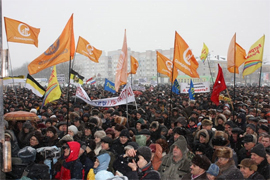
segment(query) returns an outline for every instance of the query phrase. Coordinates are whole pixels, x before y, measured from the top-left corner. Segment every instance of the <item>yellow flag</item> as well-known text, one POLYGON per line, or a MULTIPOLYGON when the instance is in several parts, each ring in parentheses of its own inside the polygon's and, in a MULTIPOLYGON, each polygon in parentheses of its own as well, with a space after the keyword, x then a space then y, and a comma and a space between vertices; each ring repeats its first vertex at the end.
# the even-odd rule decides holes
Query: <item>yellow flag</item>
POLYGON ((137 69, 139 65, 138 61, 132 56, 130 56, 131 64, 131 69, 130 74, 136 74, 137 70, 137 69))
POLYGON ((61 91, 57 78, 56 66, 54 66, 50 77, 47 89, 44 95, 43 103, 42 106, 45 106, 46 104, 55 100, 58 100, 61 96, 61 91))
POLYGON ((187 44, 177 32, 175 32, 175 37, 174 52, 174 56, 173 63, 176 68, 183 72, 187 75, 194 78, 199 78, 199 74, 197 73, 197 69, 199 65, 191 50, 187 44))
POLYGON ((79 37, 79 38, 77 46, 76 52, 81 54, 87 57, 91 60, 97 63, 99 63, 99 57, 101 56, 102 52, 102 51, 97 49, 93 46, 90 43, 80 36, 79 37))
POLYGON ((203 62, 204 63, 207 57, 209 52, 208 48, 205 44, 204 42, 203 45, 203 49, 202 49, 200 58, 203 62))
POLYGON ((7 40, 9 42, 13 42, 29 44, 34 44, 37 48, 38 46, 38 36, 40 32, 40 30, 39 28, 35 28, 25 23, 12 19, 5 17, 4 16, 5 25, 7 40))
POLYGON ((264 34, 261 38, 252 45, 248 53, 247 58, 245 61, 243 72, 243 77, 252 73, 262 66, 263 51, 264 49, 265 36, 264 34))
POLYGON ((125 29, 124 40, 121 53, 119 58, 116 71, 115 82, 115 88, 116 92, 118 92, 120 85, 128 83, 127 82, 127 51, 127 44, 126 35, 126 31, 125 29))
POLYGON ((42 70, 55 65, 68 61, 73 58, 75 51, 74 35, 73 28, 73 13, 63 31, 57 40, 42 54, 28 65, 28 70, 30 75, 35 74, 42 70))
POLYGON ((177 67, 174 67, 173 78, 172 75, 172 71, 173 65, 172 61, 165 56, 160 53, 161 52, 156 51, 157 61, 157 71, 161 74, 163 74, 169 77, 170 78, 170 82, 173 83, 174 83, 175 78, 178 76, 178 72, 176 68, 177 67))
POLYGON ((234 69, 235 69, 235 73, 239 74, 239 70, 238 68, 244 63, 246 54, 245 50, 237 43, 236 42, 236 34, 235 34, 232 39, 230 43, 227 55, 227 68, 229 72, 234 73, 234 69))

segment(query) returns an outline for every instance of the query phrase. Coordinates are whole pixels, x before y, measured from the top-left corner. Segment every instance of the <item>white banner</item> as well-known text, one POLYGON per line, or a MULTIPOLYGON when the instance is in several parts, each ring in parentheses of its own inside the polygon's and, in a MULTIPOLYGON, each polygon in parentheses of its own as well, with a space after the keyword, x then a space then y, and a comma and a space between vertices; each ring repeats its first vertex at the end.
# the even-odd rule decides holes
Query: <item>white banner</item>
MULTIPOLYGON (((210 92, 210 89, 209 82, 202 82, 200 83, 193 83, 194 87, 195 94, 196 93, 203 93, 210 92)), ((180 83, 180 88, 181 92, 179 93, 188 93, 189 87, 190 89, 190 84, 186 83, 180 83)))
POLYGON ((78 91, 79 86, 78 88, 77 86, 76 96, 83 100, 88 104, 93 105, 91 106, 102 107, 111 107, 120 105, 130 103, 128 102, 133 102, 135 101, 135 97, 133 93, 133 91, 130 85, 131 84, 127 84, 125 88, 123 89, 118 97, 108 98, 96 100, 91 101, 88 96, 84 96, 86 95, 82 92, 84 91, 85 92, 82 88, 78 91), (77 95, 77 92, 81 92, 79 93, 77 95))
POLYGON ((143 86, 133 85, 132 88, 134 91, 145 91, 146 90, 145 86, 143 86))

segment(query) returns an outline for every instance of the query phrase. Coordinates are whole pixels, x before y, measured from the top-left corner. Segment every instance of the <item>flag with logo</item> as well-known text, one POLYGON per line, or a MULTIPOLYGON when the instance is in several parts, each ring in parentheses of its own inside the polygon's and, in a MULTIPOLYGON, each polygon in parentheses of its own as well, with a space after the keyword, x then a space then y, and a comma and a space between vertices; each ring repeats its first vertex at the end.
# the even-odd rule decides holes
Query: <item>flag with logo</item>
POLYGON ((213 102, 217 105, 219 105, 219 98, 220 92, 221 92, 227 88, 226 85, 224 78, 222 69, 218 63, 218 73, 215 83, 214 82, 211 98, 212 102, 213 102))
POLYGON ((236 42, 236 35, 235 33, 230 43, 227 55, 227 68, 229 72, 234 73, 234 69, 235 71, 235 73, 239 74, 239 69, 238 69, 244 62, 246 57, 246 53, 244 49, 237 43, 236 42))
POLYGON ((175 67, 187 75, 193 78, 199 78, 199 74, 197 73, 197 69, 199 65, 191 50, 187 44, 177 32, 175 32, 175 37, 174 52, 174 56, 173 63, 175 67))
POLYGON ((4 77, 3 80, 3 85, 6 85, 16 83, 24 83, 25 81, 25 77, 22 75, 18 76, 14 76, 4 77))
POLYGON ((83 83, 83 81, 84 77, 82 76, 77 72, 72 69, 70 69, 70 83, 75 84, 73 85, 78 85, 78 84, 82 85, 83 83))
POLYGON ((191 79, 190 83, 190 87, 188 91, 189 93, 189 99, 191 100, 195 100, 195 94, 194 87, 192 79, 191 79))
POLYGON ((111 92, 111 93, 115 93, 116 92, 115 89, 115 84, 107 79, 106 77, 105 79, 104 90, 111 92))
POLYGON ((25 23, 12 19, 5 17, 4 18, 5 25, 7 40, 8 42, 12 42, 28 44, 34 44, 37 48, 38 46, 38 36, 40 32, 40 28, 35 28, 25 23))
POLYGON ((131 70, 129 74, 136 74, 137 70, 137 69, 139 66, 139 64, 137 60, 132 56, 130 56, 131 64, 131 70))
POLYGON ((175 82, 176 77, 178 76, 178 72, 175 66, 174 67, 174 72, 172 72, 173 65, 172 61, 165 56, 160 53, 161 52, 156 51, 157 61, 157 71, 161 74, 163 74, 169 77, 170 79, 170 83, 175 82))
POLYGON ((209 52, 208 48, 205 44, 204 42, 203 45, 203 49, 202 49, 200 58, 202 61, 204 63, 207 57, 209 52))
POLYGON ((248 53, 247 57, 245 61, 243 72, 243 77, 247 75, 251 74, 255 71, 262 66, 262 61, 264 48, 265 36, 264 34, 261 38, 252 45, 248 53))
POLYGON ((51 74, 50 77, 49 81, 48 86, 44 95, 43 104, 42 102, 42 107, 46 105, 47 103, 52 102, 59 99, 61 96, 61 91, 57 78, 56 66, 54 66, 51 74))
POLYGON ((116 92, 118 92, 120 85, 126 84, 127 82, 127 50, 127 44, 126 35, 126 31, 125 29, 124 40, 120 56, 118 62, 116 70, 115 83, 115 88, 116 92))
POLYGON ((180 87, 178 82, 176 78, 172 87, 172 92, 178 95, 180 94, 180 87))
POLYGON ((79 39, 77 45, 76 52, 83 55, 87 57, 91 60, 97 63, 99 63, 99 59, 102 53, 102 51, 97 49, 93 46, 86 40, 80 36, 79 35, 79 39))
POLYGON ((28 65, 28 70, 30 75, 35 74, 47 68, 70 60, 73 59, 73 58, 75 51, 74 35, 73 28, 73 13, 63 31, 57 40, 42 54, 28 65))
POLYGON ((28 74, 27 77, 26 81, 25 88, 29 89, 35 94, 40 97, 41 97, 45 94, 46 90, 46 89, 39 84, 32 76, 28 74))

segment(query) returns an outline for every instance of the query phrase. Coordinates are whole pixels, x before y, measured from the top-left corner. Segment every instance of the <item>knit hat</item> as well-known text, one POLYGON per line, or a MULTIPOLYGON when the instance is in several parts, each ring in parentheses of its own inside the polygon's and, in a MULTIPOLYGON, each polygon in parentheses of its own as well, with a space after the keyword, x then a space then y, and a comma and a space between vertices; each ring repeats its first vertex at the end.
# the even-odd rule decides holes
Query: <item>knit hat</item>
POLYGON ((142 118, 141 117, 138 121, 137 119, 137 123, 144 124, 144 122, 142 118))
POLYGON ((75 136, 78 132, 78 130, 76 126, 72 125, 71 124, 68 128, 68 130, 72 131, 74 134, 75 136))
POLYGON ((209 126, 213 124, 211 120, 206 119, 202 121, 202 126, 209 126))
POLYGON ((224 147, 217 149, 216 152, 217 157, 227 158, 228 159, 232 158, 233 154, 232 149, 229 147, 224 147))
POLYGON ((147 129, 143 129, 137 134, 142 135, 151 135, 150 131, 147 129))
POLYGON ((265 125, 264 126, 263 124, 259 126, 259 129, 261 129, 267 132, 268 134, 269 130, 269 127, 265 125))
POLYGON ((113 142, 113 139, 109 138, 111 137, 106 136, 102 138, 101 141, 102 142, 110 144, 108 145, 111 146, 113 142))
POLYGON ((123 129, 120 134, 119 136, 122 137, 120 136, 124 136, 128 138, 129 139, 130 138, 129 131, 127 129, 123 129))
POLYGON ((266 157, 266 154, 264 146, 262 144, 258 143, 258 144, 254 146, 251 150, 251 153, 254 153, 261 157, 266 157))
POLYGON ((258 169, 256 162, 253 160, 248 158, 244 158, 246 159, 243 159, 239 165, 240 167, 244 167, 248 168, 253 171, 257 171, 257 167, 258 169))
POLYGON ((195 165, 200 167, 200 168, 205 170, 206 172, 210 166, 211 163, 209 159, 204 155, 195 155, 192 159, 192 163, 195 164, 195 165))
POLYGON ((141 155, 147 162, 147 163, 151 161, 152 153, 150 148, 146 146, 142 146, 140 147, 139 147, 137 151, 137 155, 141 155))
POLYGON ((36 158, 36 149, 33 148, 29 146, 27 146, 19 150, 18 155, 19 159, 20 157, 22 161, 24 163, 34 162, 36 158))
POLYGON ((219 167, 215 164, 212 163, 206 172, 206 173, 210 174, 214 176, 218 176, 219 172, 219 167))
POLYGON ((137 142, 135 142, 131 141, 133 142, 128 142, 127 146, 124 147, 124 150, 127 150, 132 149, 137 150, 139 146, 137 142))
POLYGON ((255 133, 256 129, 256 128, 254 124, 249 124, 245 127, 248 128, 248 127, 251 128, 255 133))
POLYGON ((50 131, 54 134, 56 134, 56 129, 52 126, 49 127, 48 126, 46 132, 50 131))
POLYGON ((42 123, 39 123, 37 126, 38 129, 46 129, 46 125, 42 123))
POLYGON ((100 138, 101 139, 106 136, 106 132, 103 130, 99 130, 95 132, 94 137, 100 138))
POLYGON ((181 123, 180 124, 185 127, 187 126, 187 122, 185 117, 180 117, 178 118, 177 118, 174 124, 177 125, 177 123, 181 123))
POLYGON ((27 121, 23 123, 23 128, 32 129, 32 125, 30 121, 27 121))
POLYGON ((37 113, 37 109, 33 108, 29 111, 32 113, 38 114, 37 113))

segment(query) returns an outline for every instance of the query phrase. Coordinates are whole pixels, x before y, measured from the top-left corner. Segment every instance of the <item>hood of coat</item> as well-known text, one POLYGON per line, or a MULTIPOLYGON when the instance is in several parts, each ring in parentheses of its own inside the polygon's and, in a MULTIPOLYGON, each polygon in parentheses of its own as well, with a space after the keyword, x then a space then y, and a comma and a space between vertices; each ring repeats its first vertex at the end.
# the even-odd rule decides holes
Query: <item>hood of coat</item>
POLYGON ((206 145, 208 143, 210 138, 209 135, 208 131, 206 129, 202 129, 199 131, 198 132, 196 136, 196 140, 197 138, 199 140, 201 132, 202 133, 203 133, 207 136, 205 137, 206 139, 206 143, 205 141, 206 145))
POLYGON ((66 158, 66 162, 68 162, 73 161, 78 159, 80 148, 80 143, 79 143, 75 141, 70 141, 72 142, 67 142, 68 145, 70 149, 70 153, 68 157, 66 158))

